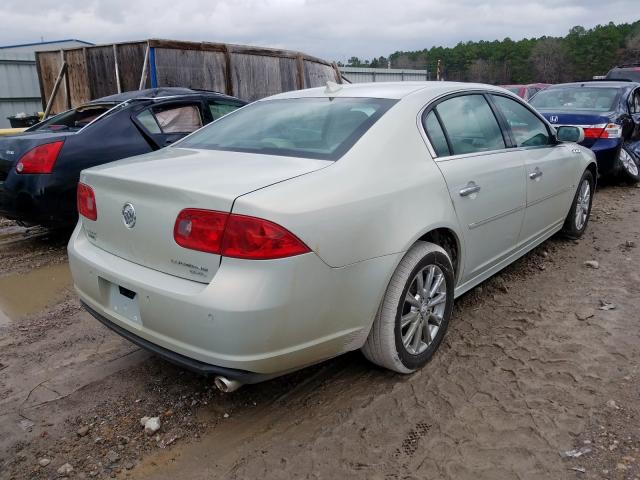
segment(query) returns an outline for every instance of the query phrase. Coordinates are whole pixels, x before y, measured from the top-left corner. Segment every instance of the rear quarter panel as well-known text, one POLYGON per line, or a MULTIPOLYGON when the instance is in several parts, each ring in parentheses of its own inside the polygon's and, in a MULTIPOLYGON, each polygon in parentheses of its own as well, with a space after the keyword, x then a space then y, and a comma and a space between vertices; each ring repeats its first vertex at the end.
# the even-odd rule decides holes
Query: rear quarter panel
POLYGON ((280 224, 298 236, 331 267, 340 267, 373 258, 405 251, 425 233, 435 228, 446 227, 458 232, 458 223, 443 177, 432 159, 420 134, 416 121, 420 106, 412 102, 401 101, 382 117, 356 144, 347 154, 327 168, 239 197, 234 204, 233 212, 265 218, 280 224))

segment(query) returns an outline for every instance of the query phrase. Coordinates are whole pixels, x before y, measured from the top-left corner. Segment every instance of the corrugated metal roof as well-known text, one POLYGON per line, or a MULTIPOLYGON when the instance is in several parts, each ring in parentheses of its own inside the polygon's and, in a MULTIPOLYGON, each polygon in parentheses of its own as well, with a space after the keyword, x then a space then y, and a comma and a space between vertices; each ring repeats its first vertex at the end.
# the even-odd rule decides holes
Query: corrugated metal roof
POLYGON ((347 79, 353 83, 378 82, 403 81, 424 81, 430 79, 429 73, 425 70, 399 69, 373 68, 353 67, 341 67, 340 71, 347 79))
POLYGON ((0 128, 9 127, 9 122, 6 117, 22 112, 29 114, 41 110, 42 106, 34 54, 21 52, 0 51, 0 128))
POLYGON ((12 45, 0 46, 0 51, 32 52, 76 47, 91 46, 95 44, 81 40, 73 39, 64 39, 62 40, 58 40, 43 42, 29 43, 12 45))

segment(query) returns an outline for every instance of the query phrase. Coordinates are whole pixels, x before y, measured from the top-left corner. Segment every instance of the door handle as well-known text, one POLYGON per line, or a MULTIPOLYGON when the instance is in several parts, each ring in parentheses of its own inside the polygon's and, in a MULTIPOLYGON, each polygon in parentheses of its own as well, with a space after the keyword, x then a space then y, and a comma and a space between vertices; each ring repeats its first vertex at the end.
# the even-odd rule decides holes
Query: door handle
POLYGON ((530 173, 529 174, 529 178, 532 180, 542 177, 543 173, 537 166, 534 171, 530 173))
POLYGON ((460 196, 465 197, 478 192, 481 190, 481 187, 471 180, 467 185, 459 191, 460 196))

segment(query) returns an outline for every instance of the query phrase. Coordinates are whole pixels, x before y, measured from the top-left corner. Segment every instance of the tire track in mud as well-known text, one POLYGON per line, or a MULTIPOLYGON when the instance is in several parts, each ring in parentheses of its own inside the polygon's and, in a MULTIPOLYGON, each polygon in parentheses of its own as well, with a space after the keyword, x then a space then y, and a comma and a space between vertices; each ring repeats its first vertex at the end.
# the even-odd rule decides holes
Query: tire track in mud
POLYGON ((187 478, 339 478, 441 478, 460 479, 567 478, 567 466, 558 453, 571 448, 574 437, 585 428, 594 410, 615 391, 617 379, 625 375, 627 365, 637 365, 640 358, 638 321, 637 274, 633 264, 640 260, 637 248, 620 254, 619 244, 639 236, 637 220, 630 231, 625 220, 640 203, 639 189, 604 189, 595 199, 610 215, 595 215, 586 236, 578 243, 556 237, 458 301, 451 328, 439 352, 425 369, 407 378, 372 368, 356 354, 335 360, 339 368, 323 374, 286 398, 285 404, 272 405, 260 411, 261 429, 253 429, 254 415, 244 420, 240 411, 232 423, 221 425, 197 445, 178 446, 174 451, 148 459, 160 466, 155 468, 145 461, 138 472, 150 478, 169 478, 179 472, 187 478), (231 451, 224 450, 225 438, 237 429, 244 432, 231 451), (574 313, 582 307, 594 308, 593 317, 580 322, 574 313), (597 310, 601 298, 615 303, 619 307, 610 311, 597 310), (602 267, 596 271, 584 268, 583 261, 598 258, 602 267), (616 200, 621 190, 634 201, 627 205, 616 200), (212 453, 221 449, 226 452, 219 457, 212 453))
MULTIPOLYGON (((370 365, 356 352, 266 384, 246 386, 231 395, 207 395, 208 402, 192 409, 195 420, 209 425, 198 442, 187 437, 175 446, 144 455, 136 469, 120 471, 120 478, 187 479, 394 478, 499 479, 573 478, 559 452, 570 449, 603 403, 620 393, 620 379, 638 370, 640 363, 640 338, 638 324, 640 277, 638 248, 621 248, 630 239, 640 244, 640 188, 606 188, 597 194, 593 220, 584 238, 577 242, 554 238, 456 302, 453 321, 440 350, 426 368, 410 376, 400 376, 370 365), (591 308, 594 314, 582 322, 576 316, 577 310, 591 308), (585 269, 582 262, 595 258, 601 263, 598 270, 585 269), (615 303, 616 310, 599 311, 600 299, 615 303)), ((195 398, 208 381, 184 376, 154 359, 125 367, 119 377, 108 377, 56 403, 54 412, 71 417, 93 416, 94 397, 101 396, 100 413, 110 418, 114 434, 131 434, 120 424, 137 423, 138 417, 165 400, 158 391, 195 398), (142 396, 149 405, 129 409, 131 418, 117 418, 118 405, 131 405, 142 396)), ((63 451, 73 446, 73 428, 50 439, 63 451)), ((100 471, 96 478, 107 477, 118 469, 100 471)), ((17 468, 15 478, 28 478, 27 472, 17 468)), ((101 338, 116 339, 99 328, 101 338)), ((32 448, 46 448, 42 439, 32 448)), ((77 448, 77 456, 90 452, 77 448)), ((46 478, 44 470, 37 478, 46 478)))

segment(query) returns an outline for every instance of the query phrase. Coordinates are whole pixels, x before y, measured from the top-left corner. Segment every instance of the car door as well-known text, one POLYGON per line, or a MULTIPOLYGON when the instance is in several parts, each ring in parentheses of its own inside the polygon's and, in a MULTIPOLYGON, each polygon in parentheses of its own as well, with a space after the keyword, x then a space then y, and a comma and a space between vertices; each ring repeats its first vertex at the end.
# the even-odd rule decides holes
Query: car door
POLYGON ((521 159, 525 165, 526 191, 526 210, 519 243, 526 245, 535 241, 563 223, 574 195, 577 181, 576 173, 579 169, 580 156, 577 147, 566 144, 559 144, 553 136, 547 124, 528 106, 511 98, 498 94, 491 94, 491 99, 508 128, 513 156, 521 159))
POLYGON ((523 219, 525 200, 524 163, 522 156, 515 156, 507 150, 504 135, 490 104, 482 93, 449 96, 424 111, 423 124, 436 156, 436 161, 444 177, 461 226, 466 248, 464 263, 463 282, 478 276, 500 263, 515 250, 523 219))
POLYGON ((198 101, 180 101, 153 105, 136 114, 133 119, 152 139, 155 144, 159 148, 169 145, 189 134, 202 127, 204 123, 202 108, 202 103, 198 101))
POLYGON ((640 87, 637 87, 630 95, 628 101, 628 105, 629 113, 634 123, 633 130, 630 134, 628 140, 632 142, 636 142, 640 141, 640 87))

